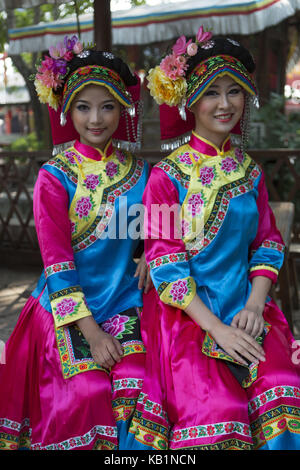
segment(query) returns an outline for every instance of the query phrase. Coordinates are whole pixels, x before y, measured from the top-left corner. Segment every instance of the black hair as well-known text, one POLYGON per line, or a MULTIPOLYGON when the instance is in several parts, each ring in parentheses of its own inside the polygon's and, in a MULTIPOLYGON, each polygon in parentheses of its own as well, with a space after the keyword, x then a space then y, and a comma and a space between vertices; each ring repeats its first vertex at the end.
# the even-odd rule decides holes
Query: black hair
POLYGON ((106 67, 111 69, 118 73, 123 80, 126 86, 131 86, 137 84, 137 80, 136 76, 132 73, 128 65, 120 58, 109 52, 92 50, 88 50, 83 53, 79 55, 75 55, 72 59, 68 64, 69 73, 65 78, 66 81, 70 74, 80 67, 91 65, 97 65, 106 67))
POLYGON ((199 46, 196 55, 189 58, 187 64, 188 64, 187 77, 197 65, 210 57, 222 54, 228 55, 237 58, 245 66, 249 73, 253 73, 255 69, 255 63, 251 54, 245 47, 233 39, 221 36, 213 36, 207 44, 213 46, 208 48, 199 46))

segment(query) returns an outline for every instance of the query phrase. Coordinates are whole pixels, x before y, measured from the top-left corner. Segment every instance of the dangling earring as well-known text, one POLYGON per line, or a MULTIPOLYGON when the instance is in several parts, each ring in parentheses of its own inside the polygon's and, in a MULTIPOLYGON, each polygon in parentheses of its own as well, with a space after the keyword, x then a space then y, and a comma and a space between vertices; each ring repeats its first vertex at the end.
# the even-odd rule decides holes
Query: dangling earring
POLYGON ((247 144, 249 139, 250 121, 250 97, 248 94, 245 99, 245 104, 242 118, 241 119, 241 149, 243 153, 246 149, 247 144))
POLYGON ((62 112, 61 111, 60 118, 60 125, 63 126, 66 124, 66 115, 62 112))

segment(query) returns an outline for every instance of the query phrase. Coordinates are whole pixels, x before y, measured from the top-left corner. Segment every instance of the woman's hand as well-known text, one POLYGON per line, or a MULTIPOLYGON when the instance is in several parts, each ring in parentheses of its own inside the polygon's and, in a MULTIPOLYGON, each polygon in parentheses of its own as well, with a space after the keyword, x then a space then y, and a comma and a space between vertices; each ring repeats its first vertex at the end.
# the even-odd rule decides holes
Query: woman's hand
POLYGON ((139 276, 139 279, 138 288, 142 290, 144 286, 144 293, 146 293, 150 290, 153 285, 150 274, 150 270, 146 262, 145 255, 145 253, 143 253, 137 265, 137 268, 134 276, 137 277, 139 276))
POLYGON ((243 365, 247 365, 246 358, 251 362, 265 361, 265 354, 263 348, 259 345, 255 339, 243 330, 235 327, 226 325, 220 322, 216 326, 213 332, 211 333, 218 345, 234 359, 243 365))
POLYGON ((109 334, 103 331, 92 316, 88 316, 80 319, 76 322, 77 325, 80 329, 83 335, 89 344, 91 353, 94 360, 97 364, 108 369, 112 367, 116 363, 121 361, 123 354, 123 348, 118 340, 109 334))
POLYGON ((241 329, 254 338, 261 335, 264 327, 264 320, 262 314, 263 312, 257 307, 246 307, 240 311, 237 315, 235 315, 232 321, 231 326, 241 329))
POLYGON ((89 343, 92 356, 95 362, 99 365, 103 367, 108 369, 121 361, 123 354, 123 349, 119 341, 115 338, 98 327, 98 328, 89 339, 89 343))

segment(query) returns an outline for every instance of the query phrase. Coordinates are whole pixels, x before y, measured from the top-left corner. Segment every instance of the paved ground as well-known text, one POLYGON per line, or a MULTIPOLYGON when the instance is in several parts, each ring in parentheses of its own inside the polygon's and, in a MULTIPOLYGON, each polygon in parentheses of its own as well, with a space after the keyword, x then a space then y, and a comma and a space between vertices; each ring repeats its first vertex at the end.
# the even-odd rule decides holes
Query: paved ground
MULTIPOLYGON (((37 267, 0 267, 0 342, 6 342, 12 331, 15 325, 26 300, 35 287, 37 281, 41 273, 41 268, 37 267)), ((300 311, 294 313, 294 330, 293 332, 297 340, 300 339, 300 311)))
POLYGON ((29 267, 0 267, 0 340, 6 342, 12 331, 15 325, 26 300, 34 288, 37 281, 41 273, 41 268, 29 267))

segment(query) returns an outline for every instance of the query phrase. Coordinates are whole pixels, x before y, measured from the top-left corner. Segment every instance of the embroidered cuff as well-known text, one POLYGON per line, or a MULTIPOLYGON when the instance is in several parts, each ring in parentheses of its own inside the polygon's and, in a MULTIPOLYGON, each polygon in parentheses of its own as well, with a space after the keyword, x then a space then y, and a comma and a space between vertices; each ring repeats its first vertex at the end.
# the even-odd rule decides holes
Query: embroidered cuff
POLYGON ((267 277, 271 279, 273 283, 276 283, 277 281, 279 270, 273 266, 265 265, 258 265, 250 268, 249 280, 250 279, 257 276, 262 276, 267 277))
POLYGON ((169 305, 179 308, 183 310, 188 306, 194 297, 196 293, 196 285, 194 280, 192 276, 172 282, 162 282, 159 287, 157 291, 161 301, 169 305))
POLYGON ((58 327, 72 323, 82 318, 92 315, 87 306, 84 295, 80 286, 73 286, 50 294, 50 301, 55 324, 56 327, 58 327))

